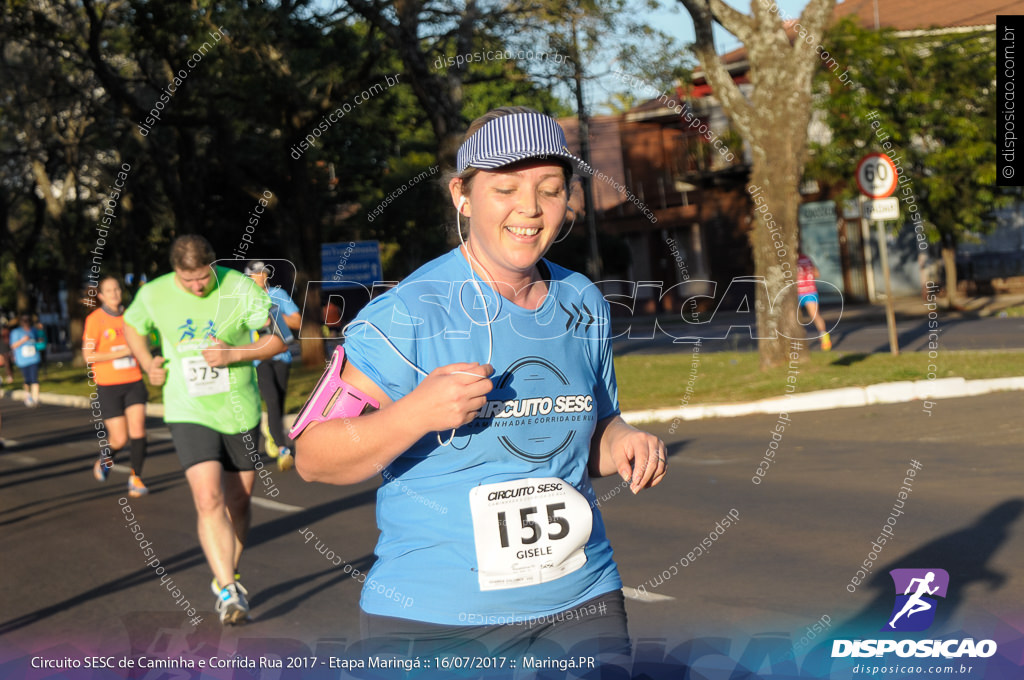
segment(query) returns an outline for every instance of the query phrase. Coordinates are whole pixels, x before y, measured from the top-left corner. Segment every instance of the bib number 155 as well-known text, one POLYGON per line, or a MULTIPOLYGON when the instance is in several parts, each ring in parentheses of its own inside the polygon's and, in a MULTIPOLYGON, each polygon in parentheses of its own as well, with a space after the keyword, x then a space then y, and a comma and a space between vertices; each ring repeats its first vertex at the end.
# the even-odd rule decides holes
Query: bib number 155
MULTIPOLYGON (((566 506, 564 502, 549 504, 545 506, 548 529, 547 538, 551 540, 560 540, 569 535, 570 526, 567 519, 556 514, 559 511, 564 511, 566 506)), ((538 507, 519 508, 519 519, 524 533, 519 536, 519 543, 525 546, 537 543, 543 537, 543 528, 531 518, 538 513, 538 507)), ((499 538, 501 547, 506 548, 510 547, 506 513, 502 511, 497 513, 499 538)))
POLYGON ((570 484, 560 478, 526 478, 473 487, 469 495, 481 591, 521 587, 555 580, 582 567, 587 561, 585 548, 592 530, 593 512, 586 498, 570 484))

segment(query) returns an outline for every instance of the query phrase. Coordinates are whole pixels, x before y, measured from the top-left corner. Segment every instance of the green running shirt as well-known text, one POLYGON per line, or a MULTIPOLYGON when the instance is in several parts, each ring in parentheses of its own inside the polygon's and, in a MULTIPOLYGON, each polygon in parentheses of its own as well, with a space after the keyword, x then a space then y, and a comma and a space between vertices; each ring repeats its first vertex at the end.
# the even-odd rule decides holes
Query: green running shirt
POLYGON ((255 370, 251 362, 236 363, 228 367, 211 368, 206 363, 200 352, 219 339, 230 345, 241 345, 250 343, 250 332, 266 325, 271 305, 270 298, 247 277, 231 269, 216 265, 214 287, 205 297, 199 297, 184 290, 175 283, 173 272, 162 276, 142 287, 124 315, 124 321, 144 337, 154 329, 158 331, 168 376, 163 387, 164 421, 199 424, 225 434, 243 432, 256 426, 260 419, 260 399, 255 370))

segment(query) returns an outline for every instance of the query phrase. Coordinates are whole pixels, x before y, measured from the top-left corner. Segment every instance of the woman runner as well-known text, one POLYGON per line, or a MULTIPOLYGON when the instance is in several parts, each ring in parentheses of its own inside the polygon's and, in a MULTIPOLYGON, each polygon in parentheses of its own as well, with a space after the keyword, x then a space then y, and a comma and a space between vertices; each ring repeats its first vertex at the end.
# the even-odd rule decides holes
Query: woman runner
MULTIPOLYGON (((97 296, 102 305, 86 317, 83 338, 83 357, 94 373, 101 413, 95 415, 103 418, 105 428, 109 435, 110 449, 114 453, 129 444, 132 470, 128 482, 129 496, 138 497, 149 492, 141 477, 147 450, 145 426, 145 406, 148 400, 148 392, 137 363, 125 339, 121 286, 117 278, 109 275, 99 281, 97 296)), ((94 478, 101 482, 105 482, 114 463, 112 455, 101 455, 93 467, 94 478)))
POLYGON ((392 642, 396 651, 413 643, 414 654, 457 652, 467 641, 496 653, 588 647, 598 653, 628 654, 630 647, 621 584, 590 479, 615 474, 630 482, 633 493, 660 483, 666 472, 666 447, 659 438, 628 425, 620 418, 611 348, 609 306, 587 277, 542 259, 565 225, 572 171, 587 166, 568 151, 563 131, 554 119, 521 106, 493 110, 470 125, 448 188, 459 219, 469 226, 461 246, 430 262, 365 307, 347 329, 342 379, 380 404, 380 411, 309 424, 297 441, 296 467, 304 479, 339 484, 355 484, 379 474, 377 559, 365 581, 360 602, 362 637, 392 642))

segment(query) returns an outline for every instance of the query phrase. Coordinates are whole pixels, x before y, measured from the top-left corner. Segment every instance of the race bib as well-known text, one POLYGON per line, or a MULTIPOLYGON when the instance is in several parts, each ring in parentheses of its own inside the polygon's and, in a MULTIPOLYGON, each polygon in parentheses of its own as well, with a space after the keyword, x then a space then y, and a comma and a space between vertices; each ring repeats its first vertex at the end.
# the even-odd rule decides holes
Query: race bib
POLYGON ((571 485, 560 478, 528 478, 474 487, 470 492, 470 502, 481 591, 508 589, 552 581, 583 567, 587 560, 584 548, 590 537, 593 519, 590 503, 571 485))
POLYGON ((202 356, 183 358, 181 362, 189 396, 198 397, 228 392, 230 387, 228 367, 210 367, 202 356))
MULTIPOLYGON (((137 365, 133 355, 116 359, 112 362, 113 368, 120 370, 133 368, 137 365)), ((111 351, 120 351, 126 348, 124 345, 111 348, 111 351)))
POLYGON ((36 356, 37 351, 35 345, 30 343, 21 346, 20 350, 23 358, 31 358, 36 356))
POLYGON ((133 357, 129 356, 130 357, 123 357, 116 359, 112 362, 113 368, 119 370, 124 369, 128 369, 132 368, 136 366, 136 362, 133 357))

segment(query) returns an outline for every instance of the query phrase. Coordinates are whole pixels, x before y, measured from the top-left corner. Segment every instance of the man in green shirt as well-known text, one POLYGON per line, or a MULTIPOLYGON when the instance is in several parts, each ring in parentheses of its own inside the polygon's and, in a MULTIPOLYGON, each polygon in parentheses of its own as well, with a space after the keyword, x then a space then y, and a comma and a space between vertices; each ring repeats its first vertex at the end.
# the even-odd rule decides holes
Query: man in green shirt
POLYGON ((216 608, 223 624, 234 624, 247 619, 249 608, 245 590, 236 579, 236 570, 250 522, 250 502, 257 464, 260 399, 252 360, 265 360, 286 349, 278 335, 268 334, 250 343, 250 332, 267 326, 271 302, 266 293, 239 272, 211 264, 216 260, 211 244, 199 235, 182 235, 172 243, 170 257, 173 272, 160 277, 140 289, 124 316, 126 341, 152 385, 163 385, 165 416, 197 510, 199 540, 214 577, 214 589, 218 594, 216 608), (153 358, 144 339, 154 329, 159 332, 163 357, 153 358))

